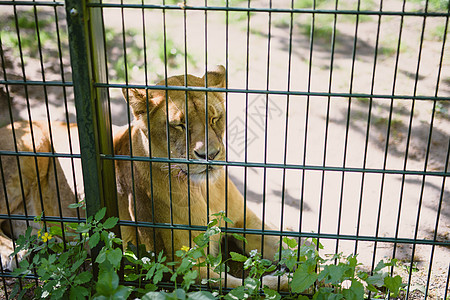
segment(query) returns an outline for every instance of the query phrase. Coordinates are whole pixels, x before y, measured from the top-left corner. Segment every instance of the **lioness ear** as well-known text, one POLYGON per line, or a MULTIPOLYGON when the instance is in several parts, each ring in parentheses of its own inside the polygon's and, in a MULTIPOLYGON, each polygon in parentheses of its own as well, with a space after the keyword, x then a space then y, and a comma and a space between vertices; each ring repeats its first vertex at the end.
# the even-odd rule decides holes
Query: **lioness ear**
POLYGON ((143 114, 147 112, 147 96, 148 98, 148 102, 149 114, 155 106, 160 102, 156 100, 160 98, 155 96, 152 91, 144 89, 130 88, 128 89, 123 87, 122 92, 124 97, 130 106, 135 117, 138 117, 143 114))
POLYGON ((226 71, 225 67, 221 65, 216 65, 213 69, 208 71, 202 78, 204 80, 206 76, 207 78, 208 87, 224 88, 225 87, 226 75, 226 71))

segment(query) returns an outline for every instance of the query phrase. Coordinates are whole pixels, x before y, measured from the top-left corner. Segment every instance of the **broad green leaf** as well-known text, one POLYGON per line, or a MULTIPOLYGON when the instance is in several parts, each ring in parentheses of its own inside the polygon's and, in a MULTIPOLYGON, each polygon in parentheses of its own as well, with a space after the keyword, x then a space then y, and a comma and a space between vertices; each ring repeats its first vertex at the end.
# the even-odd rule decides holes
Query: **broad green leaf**
POLYGON ((363 284, 356 280, 353 280, 350 288, 349 289, 345 289, 343 290, 343 294, 346 300, 359 300, 364 299, 364 288, 363 284))
POLYGON ((384 278, 384 283, 385 285, 390 291, 393 295, 393 297, 397 297, 401 287, 402 287, 402 280, 401 276, 398 275, 394 277, 389 276, 384 278))
POLYGON ((212 219, 208 224, 208 228, 210 228, 218 224, 218 219, 212 219))
POLYGON ((380 287, 384 285, 384 280, 388 275, 388 273, 384 272, 376 272, 378 273, 374 273, 374 275, 368 277, 365 281, 369 284, 380 287))
POLYGON ((78 233, 85 233, 89 232, 89 231, 91 228, 91 226, 85 223, 79 223, 76 229, 77 234, 78 233))
POLYGON ((205 233, 203 233, 199 234, 196 238, 195 236, 194 241, 199 247, 203 247, 204 246, 209 242, 209 238, 205 236, 205 233))
POLYGON ((166 296, 162 293, 158 292, 150 292, 146 294, 142 297, 142 300, 166 300, 166 296))
POLYGON ((118 267, 120 266, 120 264, 122 257, 122 251, 120 248, 116 248, 108 252, 107 255, 108 260, 113 266, 118 267))
POLYGON ((328 300, 339 300, 344 298, 345 297, 341 294, 330 294, 327 299, 328 300))
POLYGON ((381 260, 377 265, 373 271, 375 273, 380 271, 387 266, 384 262, 384 261, 381 260))
POLYGON ((295 239, 286 237, 283 237, 283 241, 288 247, 292 249, 292 248, 296 248, 298 245, 297 241, 295 239))
POLYGON ((249 277, 244 280, 244 287, 248 290, 250 294, 254 294, 252 293, 259 288, 260 283, 261 282, 256 279, 249 277))
POLYGON ((183 287, 187 290, 189 290, 190 286, 195 283, 196 278, 197 280, 198 275, 198 271, 196 270, 189 270, 183 277, 183 287))
POLYGON ((272 300, 280 300, 281 298, 280 294, 276 291, 271 289, 266 286, 265 285, 264 289, 265 299, 272 300))
POLYGON ((232 290, 226 295, 225 295, 224 299, 229 300, 241 300, 249 298, 249 296, 244 287, 242 286, 241 286, 232 290))
POLYGON ((243 236, 236 233, 234 233, 232 234, 234 238, 240 241, 242 241, 246 243, 247 245, 247 239, 243 236))
POLYGON ((75 277, 74 283, 78 285, 84 284, 85 283, 91 280, 92 276, 92 273, 87 271, 86 271, 79 274, 75 277))
POLYGON ((326 265, 323 270, 319 275, 319 280, 325 280, 325 283, 333 283, 331 284, 342 282, 342 278, 344 274, 347 269, 347 267, 342 265, 326 265))
POLYGON ((98 211, 95 215, 94 217, 96 221, 101 221, 104 217, 106 213, 106 207, 104 207, 98 211))
POLYGON ((368 284, 366 287, 366 289, 372 292, 377 293, 378 291, 379 290, 372 285, 373 284, 368 284))
POLYGON ((69 208, 78 208, 83 207, 84 203, 85 202, 79 201, 81 202, 69 204, 68 207, 69 208))
POLYGON ((135 273, 132 273, 125 275, 125 281, 135 281, 139 279, 142 275, 134 274, 135 273))
POLYGON ((88 244, 91 250, 92 249, 95 247, 96 247, 100 240, 100 236, 99 232, 95 232, 92 236, 90 236, 88 244))
POLYGON ((328 300, 329 296, 332 294, 333 290, 332 288, 322 287, 314 294, 313 300, 328 300))
POLYGON ((113 293, 111 299, 118 300, 124 300, 128 299, 128 298, 131 293, 133 289, 131 287, 123 286, 118 286, 118 287, 113 293))
POLYGON ((71 267, 71 272, 74 272, 85 262, 87 255, 85 251, 82 256, 76 261, 75 262, 71 267))
POLYGON ((107 219, 103 224, 103 228, 106 229, 110 229, 114 227, 118 223, 119 219, 120 218, 115 217, 111 217, 107 219))
POLYGON ((118 288, 119 284, 119 277, 115 271, 111 268, 110 268, 106 270, 104 269, 100 269, 96 286, 96 290, 99 295, 108 296, 114 295, 114 291, 118 288))
POLYGON ((220 255, 217 256, 217 257, 210 254, 211 255, 207 255, 207 262, 213 266, 214 267, 220 264, 222 260, 222 256, 220 255))
POLYGON ((220 211, 211 215, 217 217, 221 217, 225 216, 225 212, 224 211, 220 211))
POLYGON ((69 252, 65 252, 61 254, 58 259, 58 263, 62 265, 64 265, 68 259, 70 254, 69 252))
POLYGON ((104 262, 106 259, 106 252, 104 251, 100 251, 100 252, 97 257, 95 262, 100 264, 104 262))
POLYGON ((234 252, 230 252, 231 257, 233 261, 244 262, 247 260, 247 257, 238 253, 234 252))
POLYGON ((177 289, 171 294, 177 297, 175 298, 178 299, 182 299, 184 300, 186 297, 186 292, 182 289, 177 289))
POLYGON ((195 291, 197 292, 192 292, 187 294, 188 298, 188 300, 211 300, 216 299, 210 292, 206 291, 195 291))
POLYGON ((205 233, 205 237, 208 238, 214 235, 220 234, 221 230, 219 227, 211 227, 207 229, 205 233))
POLYGON ((293 277, 291 284, 291 288, 293 292, 298 293, 300 293, 304 291, 311 286, 317 280, 318 276, 317 274, 313 272, 313 273, 308 272, 308 268, 305 264, 301 264, 298 269, 294 272, 293 277))
POLYGON ((225 216, 223 216, 224 221, 230 224, 234 224, 234 222, 232 220, 225 216))

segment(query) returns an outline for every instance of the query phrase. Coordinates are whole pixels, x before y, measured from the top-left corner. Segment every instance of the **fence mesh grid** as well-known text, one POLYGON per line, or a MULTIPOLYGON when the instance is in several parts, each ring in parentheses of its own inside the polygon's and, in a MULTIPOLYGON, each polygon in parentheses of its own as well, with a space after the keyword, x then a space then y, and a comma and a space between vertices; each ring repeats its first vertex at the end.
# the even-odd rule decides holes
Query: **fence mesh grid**
MULTIPOLYGON (((86 198, 89 216, 104 205, 112 215, 122 210, 117 204, 112 164, 129 165, 134 215, 139 215, 136 199, 140 189, 134 184, 138 162, 146 165, 151 175, 156 166, 166 166, 166 181, 171 219, 160 223, 150 219, 121 220, 122 230, 129 227, 137 238, 138 228, 168 230, 172 233, 204 230, 206 224, 191 224, 193 212, 188 199, 188 224, 174 223, 178 195, 171 190, 180 180, 173 166, 189 173, 200 166, 223 167, 244 198, 243 214, 253 210, 265 223, 259 228, 225 228, 225 232, 319 239, 324 246, 323 253, 357 253, 364 267, 370 271, 383 256, 399 258, 406 279, 406 299, 447 299, 449 287, 449 195, 450 116, 450 77, 448 39, 449 2, 445 0, 341 1, 304 0, 268 1, 261 0, 143 1, 0 1, 0 102, 0 126, 15 124, 2 139, 0 153, 1 187, 0 222, 3 240, 15 235, 14 229, 33 225, 34 217, 44 211, 44 222, 79 222, 85 219, 80 211, 67 214, 61 203, 75 203, 86 198), (185 156, 171 155, 172 140, 179 130, 170 127, 169 96, 165 97, 164 141, 169 149, 165 155, 156 155, 150 127, 149 156, 113 154, 113 134, 132 128, 133 108, 127 105, 136 89, 144 90, 147 100, 157 91, 179 92, 185 94, 185 129, 195 113, 188 104, 191 94, 203 94, 205 106, 211 103, 214 92, 224 93, 225 103, 224 159, 191 160, 194 150, 185 142, 194 138, 188 129, 184 134, 185 156), (207 86, 171 85, 166 78, 189 74, 206 77, 207 86), (218 63, 226 68, 225 86, 209 85, 208 74, 218 63), (36 187, 39 208, 23 205, 29 196, 30 185, 36 187), (9 181, 9 170, 19 170, 14 187, 9 181), (25 173, 29 169, 33 172, 46 176, 29 179, 25 173), (48 135, 48 145, 39 144, 41 132, 48 135), (47 171, 40 163, 47 159, 50 163, 47 171), (67 124, 78 122, 79 131, 67 124), (21 137, 24 132, 30 132, 29 140, 21 137), (52 196, 56 202, 45 202, 52 196)), ((1 253, 2 297, 8 298, 13 281, 7 254, 1 253)), ((211 178, 206 175, 207 204, 205 220, 209 222, 211 178)), ((186 194, 189 199, 197 187, 188 175, 186 194)), ((210 145, 211 129, 206 125, 206 154, 210 145)), ((151 215, 156 215, 151 180, 151 215)), ((126 137, 131 152, 135 141, 131 135, 126 137)), ((205 124, 211 118, 206 109, 205 124)), ((172 238, 172 257, 176 245, 172 238)), ((224 211, 229 211, 227 198, 224 211)))

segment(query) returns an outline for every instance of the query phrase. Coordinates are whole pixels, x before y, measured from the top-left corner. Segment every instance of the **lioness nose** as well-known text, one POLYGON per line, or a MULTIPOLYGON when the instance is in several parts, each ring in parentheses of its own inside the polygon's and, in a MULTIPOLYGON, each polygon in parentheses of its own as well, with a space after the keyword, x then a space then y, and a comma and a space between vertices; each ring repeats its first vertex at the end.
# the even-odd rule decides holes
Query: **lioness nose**
MULTIPOLYGON (((194 153, 197 158, 205 160, 207 159, 206 156, 206 151, 198 150, 194 150, 194 153)), ((208 158, 209 160, 213 160, 219 153, 220 151, 216 149, 209 149, 208 158)))

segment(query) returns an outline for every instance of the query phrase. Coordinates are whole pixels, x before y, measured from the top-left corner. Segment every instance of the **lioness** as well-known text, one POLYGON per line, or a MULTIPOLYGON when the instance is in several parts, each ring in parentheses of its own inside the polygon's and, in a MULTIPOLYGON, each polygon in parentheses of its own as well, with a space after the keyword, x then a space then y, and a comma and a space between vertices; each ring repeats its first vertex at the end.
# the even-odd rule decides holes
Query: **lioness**
MULTIPOLYGON (((0 160, 0 214, 5 215, 9 213, 14 216, 12 220, 0 219, 0 252, 1 266, 3 270, 13 270, 17 263, 16 258, 10 259, 9 254, 13 253, 13 243, 11 239, 16 239, 23 234, 28 226, 33 226, 35 231, 40 228, 40 224, 33 222, 32 218, 25 221, 19 217, 24 215, 33 216, 40 216, 43 210, 46 216, 76 217, 77 211, 73 209, 68 209, 68 204, 76 202, 76 196, 80 201, 84 196, 81 171, 81 163, 79 159, 61 158, 53 158, 49 155, 33 157, 29 156, 1 155, 0 160)), ((44 152, 49 154, 53 152, 60 153, 80 153, 78 141, 78 130, 76 124, 68 124, 60 122, 49 123, 45 121, 36 121, 31 123, 22 121, 0 128, 0 150, 5 151, 44 152), (69 145, 69 135, 72 141, 69 145)))
MULTIPOLYGON (((225 160, 225 150, 223 142, 225 127, 225 111, 223 94, 218 92, 140 89, 123 89, 124 96, 130 106, 135 119, 130 126, 116 134, 114 138, 115 154, 137 157, 148 157, 192 159, 193 163, 170 163, 116 160, 115 165, 120 220, 205 226, 210 215, 224 210, 235 223, 229 227, 261 229, 263 223, 250 209, 245 211, 243 197, 225 173, 223 167, 212 164, 200 164, 207 161, 225 160)), ((67 195, 74 195, 69 189, 74 187, 60 169, 65 167, 70 169, 71 165, 61 165, 59 160, 46 157, 33 158, 20 157, 20 173, 12 155, 3 158, 3 167, 6 163, 14 167, 6 169, 5 181, 8 199, 0 192, 0 214, 7 214, 5 200, 9 201, 9 210, 13 215, 26 204, 28 214, 39 215, 43 208, 47 216, 55 215, 74 216, 74 211, 66 208, 72 200, 67 195), (59 206, 54 172, 58 173, 59 192, 64 195, 59 206), (25 190, 21 191, 20 179, 25 190), (43 198, 44 207, 40 206, 43 198)), ((169 259, 175 259, 172 254, 184 246, 194 245, 193 238, 199 233, 178 229, 155 229, 148 227, 139 227, 137 236, 134 227, 121 226, 122 236, 125 243, 144 244, 156 253, 162 250, 169 259)), ((206 78, 208 87, 225 87, 225 67, 219 66, 200 78, 192 75, 168 77, 157 85, 186 86, 205 87, 206 78)), ((26 225, 23 221, 18 225, 13 220, 12 227, 1 226, 0 237, 0 249, 3 266, 8 267, 12 264, 6 256, 13 251, 10 237, 16 238, 26 225)), ((260 236, 247 234, 246 252, 263 247, 264 257, 272 260, 277 251, 278 238, 266 236, 263 240, 260 236)), ((36 152, 52 152, 50 145, 47 126, 42 123, 33 123, 36 152)), ((31 134, 26 123, 15 123, 19 151, 33 151, 31 134)), ((272 276, 265 276, 264 284, 276 289, 279 278, 272 276)), ((0 150, 14 150, 14 141, 10 138, 6 143, 0 139, 0 150)), ((233 276, 227 276, 227 286, 238 286, 242 284, 242 280, 233 276)), ((52 126, 52 131, 67 129, 63 123, 52 126)), ((11 126, 0 130, 0 138, 11 131, 11 126)), ((218 243, 213 243, 210 250, 213 255, 218 252, 218 243)), ((201 279, 208 277, 207 271, 204 267, 200 272, 201 279)), ((243 252, 243 244, 236 241, 235 246, 243 252)), ((281 284, 286 287, 288 281, 282 277, 281 284)), ((218 278, 218 274, 211 272, 209 276, 218 278)), ((4 226, 8 221, 0 220, 4 226)), ((75 125, 71 125, 72 130, 76 131, 75 125)))
MULTIPOLYGON (((223 167, 215 165, 195 164, 132 162, 116 159, 116 172, 120 218, 135 221, 153 221, 157 223, 206 225, 208 216, 227 209, 228 217, 235 222, 231 227, 261 229, 263 223, 252 211, 244 209, 244 201, 243 197, 231 180, 226 176, 223 167)), ((194 91, 130 89, 123 89, 124 96, 129 103, 135 118, 130 128, 116 135, 114 139, 115 155, 130 155, 130 148, 133 156, 168 158, 178 158, 198 160, 225 160, 225 148, 223 142, 225 127, 225 110, 223 93, 194 91)), ((139 227, 138 243, 143 243, 158 252, 162 250, 170 257, 177 250, 186 245, 195 245, 192 240, 198 233, 189 234, 187 230, 154 229, 147 227, 139 227)), ((158 85, 181 86, 190 86, 205 87, 206 78, 208 87, 225 87, 225 67, 219 66, 214 70, 210 71, 201 78, 192 75, 171 77, 158 83, 158 85)), ((260 248, 264 244, 263 257, 273 260, 277 250, 278 238, 267 236, 263 239, 258 235, 246 235, 248 243, 244 248, 248 251, 260 248)), ((123 236, 135 243, 135 231, 133 227, 122 228, 123 236)), ((241 279, 228 276, 227 280, 228 286, 237 286, 243 284, 241 279)), ((266 276, 264 284, 276 287, 279 278, 266 276)), ((219 250, 216 242, 210 251, 214 254, 219 250)), ((207 277, 206 268, 201 271, 201 278, 207 277)), ((264 229, 271 229, 265 224, 264 229)), ((218 274, 211 273, 216 278, 218 274)))

